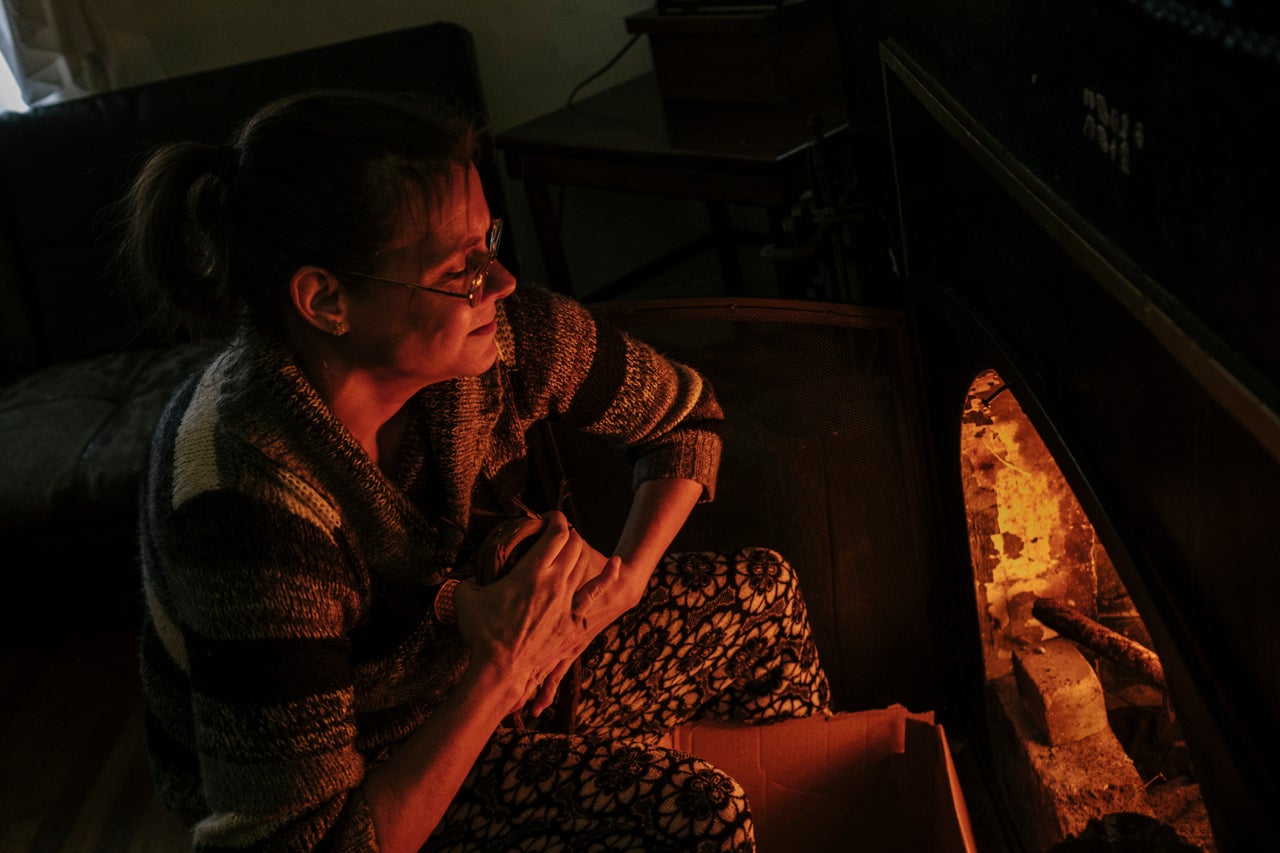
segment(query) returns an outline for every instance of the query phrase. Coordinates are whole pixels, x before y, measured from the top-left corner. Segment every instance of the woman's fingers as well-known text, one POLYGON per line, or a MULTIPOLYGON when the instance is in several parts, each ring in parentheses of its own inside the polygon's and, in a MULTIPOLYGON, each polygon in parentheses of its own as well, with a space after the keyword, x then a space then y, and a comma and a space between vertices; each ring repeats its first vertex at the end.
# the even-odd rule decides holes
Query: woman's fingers
POLYGON ((510 572, 491 584, 475 589, 476 597, 484 600, 485 608, 476 614, 476 644, 499 662, 514 680, 518 679, 519 708, 528 708, 538 715, 551 705, 561 682, 579 653, 606 623, 602 618, 588 630, 585 616, 579 613, 579 602, 592 602, 617 582, 621 561, 607 560, 572 529, 562 512, 547 513, 543 530, 510 572))
POLYGON ((564 649, 563 655, 547 677, 542 680, 531 709, 535 717, 551 706, 561 682, 578 656, 595 636, 612 620, 608 607, 593 606, 621 583, 622 562, 620 556, 609 557, 602 571, 582 585, 572 596, 570 614, 565 636, 568 644, 564 649))
POLYGON ((526 554, 518 560, 514 568, 542 569, 552 566, 562 555, 566 546, 571 543, 573 529, 562 512, 553 511, 543 516, 544 522, 542 530, 526 554))
POLYGON ((598 631, 604 627, 603 625, 586 625, 590 614, 598 600, 607 595, 621 580, 622 559, 616 555, 609 558, 600 574, 583 584, 574 594, 572 602, 572 615, 574 622, 580 629, 593 628, 598 631))
MULTIPOLYGON (((571 591, 576 591, 603 571, 607 562, 607 558, 583 538, 582 549, 578 559, 571 570, 567 581, 567 588, 571 591)), ((582 538, 575 530, 572 535, 582 538)))
POLYGON ((544 679, 533 701, 532 714, 536 717, 551 706, 559 686, 564 676, 572 664, 572 660, 562 660, 554 669, 551 674, 544 679))
POLYGON ((534 676, 526 686, 525 692, 520 702, 512 712, 521 711, 526 708, 539 696, 541 688, 541 676, 534 676))

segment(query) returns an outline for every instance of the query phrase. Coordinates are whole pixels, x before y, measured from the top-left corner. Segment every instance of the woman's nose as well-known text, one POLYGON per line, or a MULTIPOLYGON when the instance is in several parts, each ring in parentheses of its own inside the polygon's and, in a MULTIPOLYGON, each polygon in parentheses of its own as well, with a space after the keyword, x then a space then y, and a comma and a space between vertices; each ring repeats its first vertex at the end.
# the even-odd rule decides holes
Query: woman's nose
POLYGON ((490 266, 483 285, 483 299, 500 299, 509 295, 515 290, 517 282, 515 278, 500 262, 495 259, 490 266))

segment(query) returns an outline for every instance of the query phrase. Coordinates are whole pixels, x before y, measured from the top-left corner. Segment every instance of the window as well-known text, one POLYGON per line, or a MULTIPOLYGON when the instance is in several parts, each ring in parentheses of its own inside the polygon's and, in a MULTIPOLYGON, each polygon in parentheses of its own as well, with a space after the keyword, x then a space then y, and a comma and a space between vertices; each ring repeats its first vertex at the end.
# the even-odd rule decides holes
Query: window
POLYGON ((28 107, 24 100, 14 71, 13 60, 15 53, 14 45, 6 16, 0 13, 0 112, 19 111, 26 111, 28 107))

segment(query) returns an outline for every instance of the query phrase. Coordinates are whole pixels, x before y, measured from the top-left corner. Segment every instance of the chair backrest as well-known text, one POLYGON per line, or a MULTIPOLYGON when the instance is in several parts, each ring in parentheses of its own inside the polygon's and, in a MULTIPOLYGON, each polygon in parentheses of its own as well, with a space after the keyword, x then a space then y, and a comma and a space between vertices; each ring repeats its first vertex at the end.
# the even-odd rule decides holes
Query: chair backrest
MULTIPOLYGON (((675 360, 696 368, 711 381, 727 415, 727 430, 717 500, 698 507, 675 543, 682 550, 768 546, 789 558, 800 576, 816 638, 831 680, 837 709, 853 710, 901 703, 917 711, 937 708, 941 589, 930 497, 924 478, 923 443, 904 314, 806 301, 717 299, 612 303, 592 307, 596 313, 675 360)), ((629 481, 625 461, 605 442, 560 430, 555 433, 578 523, 590 538, 605 544, 615 537, 629 505, 630 491, 611 487, 629 481)))

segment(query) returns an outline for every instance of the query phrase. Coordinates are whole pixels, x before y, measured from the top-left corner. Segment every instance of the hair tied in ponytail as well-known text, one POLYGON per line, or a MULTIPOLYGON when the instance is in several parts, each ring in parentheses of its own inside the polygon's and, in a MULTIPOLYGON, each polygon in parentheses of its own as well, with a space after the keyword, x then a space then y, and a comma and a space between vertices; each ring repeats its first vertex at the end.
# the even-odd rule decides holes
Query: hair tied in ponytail
POLYGON ((231 184, 239 168, 240 152, 234 145, 224 145, 214 147, 214 160, 212 168, 212 174, 225 184, 231 184))

